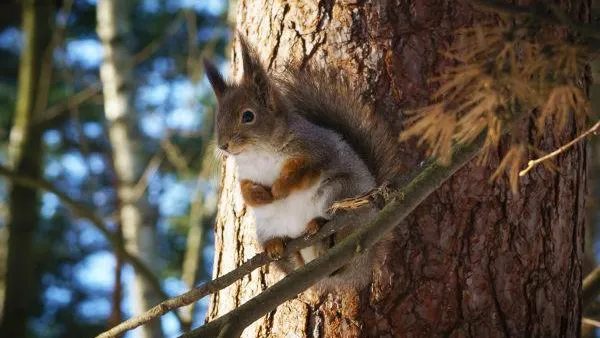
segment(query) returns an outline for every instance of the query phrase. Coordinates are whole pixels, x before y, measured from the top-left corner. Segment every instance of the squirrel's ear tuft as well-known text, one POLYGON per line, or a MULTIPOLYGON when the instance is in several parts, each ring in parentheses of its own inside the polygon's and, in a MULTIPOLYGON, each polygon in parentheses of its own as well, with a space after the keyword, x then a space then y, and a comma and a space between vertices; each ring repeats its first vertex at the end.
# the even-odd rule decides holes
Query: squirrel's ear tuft
POLYGON ((252 75, 256 71, 261 69, 261 65, 256 58, 255 53, 249 45, 244 35, 240 32, 237 33, 238 39, 240 45, 244 76, 252 75))
POLYGON ((210 83, 217 98, 220 99, 227 86, 222 76, 213 63, 212 63, 207 59, 205 57, 203 61, 206 73, 210 83))
POLYGON ((238 32, 237 35, 241 50, 241 54, 243 66, 243 81, 257 86, 260 93, 268 93, 268 78, 267 74, 255 52, 250 46, 242 33, 238 32))

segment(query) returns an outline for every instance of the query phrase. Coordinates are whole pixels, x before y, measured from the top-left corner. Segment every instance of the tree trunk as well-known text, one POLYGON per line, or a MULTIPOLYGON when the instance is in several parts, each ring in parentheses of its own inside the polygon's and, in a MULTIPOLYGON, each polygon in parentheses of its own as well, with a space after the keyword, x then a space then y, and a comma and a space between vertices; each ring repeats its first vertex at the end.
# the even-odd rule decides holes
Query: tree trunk
MULTIPOLYGON (((584 194, 586 183, 584 146, 580 145, 557 158, 556 164, 562 170, 554 175, 540 166, 520 181, 519 194, 512 194, 506 181, 488 182, 506 147, 500 146, 491 165, 482 167, 472 164, 462 169, 428 199, 395 230, 395 242, 383 265, 374 268, 372 285, 361 293, 359 304, 341 304, 339 295, 331 296, 315 309, 297 299, 289 301, 245 330, 243 337, 393 337, 436 337, 577 336, 580 329, 581 262, 583 255, 584 194)), ((464 2, 412 0, 406 2, 388 1, 291 1, 238 0, 238 27, 258 49, 264 63, 271 69, 283 68, 290 58, 304 63, 308 61, 342 69, 352 77, 375 112, 401 123, 404 110, 426 104, 433 89, 428 80, 444 66, 438 52, 448 44, 455 29, 492 19, 492 15, 475 12, 464 2)), ((216 245, 214 277, 226 273, 255 254, 253 226, 235 184, 236 176, 230 161, 223 168, 221 197, 215 237, 216 245)), ((274 283, 275 276, 262 268, 211 298, 208 320, 224 314, 274 283)), ((572 126, 560 137, 547 137, 535 145, 543 151, 552 150, 577 135, 577 130, 572 126)), ((416 147, 406 143, 400 150, 407 167, 415 168, 424 157, 416 147)), ((572 0, 566 7, 574 18, 585 21, 589 14, 589 2, 572 0)))
MULTIPOLYGON (((584 277, 598 266, 596 259, 594 247, 598 238, 598 231, 596 230, 600 225, 600 138, 594 136, 588 144, 588 171, 589 175, 588 182, 589 192, 586 199, 587 205, 587 217, 585 231, 585 253, 583 267, 584 277)), ((591 73, 593 81, 590 85, 590 99, 592 106, 592 121, 600 121, 600 59, 596 58, 590 62, 591 73)), ((582 327, 582 337, 596 337, 597 328, 589 324, 584 324, 582 327)), ((600 22, 600 0, 592 0, 593 22, 600 22)), ((584 309, 583 316, 587 317, 598 318, 598 307, 594 305, 588 309, 584 309)))
MULTIPOLYGON (((138 257, 149 266, 155 265, 157 248, 153 213, 148 207, 146 193, 138 193, 136 187, 146 166, 141 153, 141 141, 134 104, 133 57, 127 47, 131 39, 129 19, 133 2, 117 0, 100 0, 97 6, 97 30, 104 49, 104 61, 100 70, 103 88, 105 116, 108 122, 109 138, 112 145, 113 162, 117 179, 118 198, 120 221, 127 250, 138 257)), ((136 273, 133 285, 132 307, 136 316, 158 303, 159 299, 152 287, 140 274, 136 273)), ((160 321, 156 320, 142 329, 143 338, 162 337, 160 321)))
MULTIPOLYGON (((50 43, 51 1, 23 1, 22 27, 25 39, 20 62, 18 85, 18 93, 14 123, 10 133, 9 152, 9 166, 21 175, 35 179, 41 177, 42 145, 42 130, 33 124, 34 115, 46 108, 47 95, 41 92, 48 89, 40 85, 45 59, 45 52, 50 43)), ((37 258, 34 253, 33 242, 39 219, 39 198, 37 190, 17 185, 11 185, 8 194, 9 212, 7 222, 8 238, 7 243, 4 297, 0 327, 0 337, 25 337, 27 333, 27 321, 31 318, 35 300, 39 292, 35 276, 37 258)))

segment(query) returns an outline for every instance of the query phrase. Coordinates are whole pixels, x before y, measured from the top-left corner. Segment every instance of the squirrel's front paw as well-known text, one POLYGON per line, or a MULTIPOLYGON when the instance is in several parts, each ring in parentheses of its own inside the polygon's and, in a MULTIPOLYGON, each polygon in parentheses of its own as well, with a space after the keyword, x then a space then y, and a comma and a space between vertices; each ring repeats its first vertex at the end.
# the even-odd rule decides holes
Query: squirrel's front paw
POLYGON ((328 220, 322 217, 316 217, 311 220, 308 223, 306 227, 304 232, 304 236, 305 238, 309 238, 317 233, 318 233, 321 228, 327 221, 328 220))
POLYGON ((281 199, 287 197, 290 193, 290 189, 287 185, 287 179, 285 178, 280 178, 274 182, 272 187, 271 188, 271 192, 274 200, 275 199, 281 199))
POLYGON ((264 246, 264 249, 268 256, 272 259, 279 259, 282 257, 285 246, 285 242, 283 238, 279 237, 275 237, 266 241, 263 246, 264 246))
POLYGON ((267 187, 249 180, 241 180, 240 184, 242 195, 246 203, 251 206, 256 206, 268 204, 273 202, 273 196, 270 189, 267 187))

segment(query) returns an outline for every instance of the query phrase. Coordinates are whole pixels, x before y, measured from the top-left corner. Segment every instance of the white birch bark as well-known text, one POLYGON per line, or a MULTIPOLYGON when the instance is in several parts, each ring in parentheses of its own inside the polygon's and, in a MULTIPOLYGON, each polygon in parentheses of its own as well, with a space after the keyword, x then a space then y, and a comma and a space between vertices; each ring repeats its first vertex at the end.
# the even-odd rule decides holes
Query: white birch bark
MULTIPOLYGON (((126 249, 138 256, 150 267, 156 264, 155 220, 147 203, 146 195, 136 196, 135 187, 144 170, 145 161, 141 156, 142 141, 140 137, 134 105, 133 57, 127 47, 131 35, 129 17, 132 2, 117 0, 99 0, 97 6, 97 32, 104 48, 104 59, 100 70, 100 74, 103 85, 105 115, 108 123, 110 141, 112 145, 113 162, 117 178, 120 220, 123 231, 126 249)), ((140 314, 157 303, 159 299, 149 283, 140 275, 136 274, 134 278, 132 300, 133 315, 140 314)), ((142 328, 140 338, 162 337, 160 322, 156 321, 142 328)))

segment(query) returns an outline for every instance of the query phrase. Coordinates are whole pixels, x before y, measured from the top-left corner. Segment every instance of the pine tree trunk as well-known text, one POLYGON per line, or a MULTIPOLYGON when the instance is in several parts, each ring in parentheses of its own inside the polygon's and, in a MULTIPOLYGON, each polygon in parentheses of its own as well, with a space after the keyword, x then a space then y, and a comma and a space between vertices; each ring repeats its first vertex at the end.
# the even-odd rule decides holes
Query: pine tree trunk
MULTIPOLYGON (((589 191, 586 197, 587 207, 587 217, 585 231, 585 254, 583 266, 584 277, 599 265, 596 260, 594 247, 599 237, 597 229, 600 225, 600 138, 596 137, 591 139, 588 145, 588 170, 589 176, 588 183, 589 191)), ((589 93, 592 106, 592 121, 600 121, 600 59, 596 58, 590 62, 592 80, 589 93)), ((592 22, 600 22, 600 0, 592 0, 592 22)), ((597 328, 589 324, 584 324, 582 327, 582 337, 596 337, 597 328)), ((591 306, 591 309, 584 309, 583 316, 590 317, 595 317, 598 315, 596 306, 591 306)))
MULTIPOLYGON (((104 47, 104 61, 100 70, 103 88, 105 116, 108 122, 109 138, 112 145, 113 163, 117 180, 118 197, 120 220, 126 248, 130 252, 136 255, 149 266, 156 265, 156 241, 154 213, 148 207, 146 194, 137 194, 135 188, 145 168, 145 161, 141 154, 141 139, 134 104, 133 58, 129 49, 131 39, 130 24, 129 20, 133 3, 129 1, 113 0, 99 0, 97 7, 98 34, 104 47)), ((152 287, 142 276, 136 273, 133 286, 132 307, 136 316, 158 303, 159 299, 152 287)), ((142 338, 162 337, 160 321, 156 320, 142 328, 142 338)))
MULTIPOLYGON (((10 133, 9 152, 9 165, 11 169, 26 177, 37 178, 41 177, 42 145, 42 130, 33 124, 33 117, 47 106, 47 95, 40 93, 46 89, 39 85, 46 51, 50 41, 50 28, 52 5, 50 1, 23 1, 22 14, 22 27, 24 35, 24 45, 21 56, 19 72, 18 93, 14 123, 10 133)), ((0 337, 27 337, 27 321, 31 318, 36 298, 39 293, 35 275, 37 259, 33 249, 34 236, 39 222, 39 198, 37 190, 13 184, 8 190, 9 212, 7 222, 6 270, 4 278, 4 297, 0 327, 0 337)))
MULTIPOLYGON (((362 292, 359 304, 347 304, 342 309, 338 298, 332 297, 315 309, 296 299, 289 301, 245 330, 243 337, 436 337, 577 336, 580 329, 581 262, 583 257, 584 194, 586 184, 585 149, 581 144, 557 159, 561 173, 552 174, 540 167, 521 181, 518 195, 512 194, 506 182, 489 183, 489 177, 506 147, 499 147, 494 162, 488 168, 471 164, 459 171, 395 230, 396 241, 383 266, 375 267, 373 285, 362 292)), ((239 0, 237 11, 238 27, 259 50, 262 60, 271 69, 283 67, 288 59, 313 62, 342 69, 352 76, 375 111, 401 123, 404 110, 427 103, 432 88, 428 79, 444 66, 437 52, 449 43, 453 29, 484 21, 492 16, 474 12, 465 2, 413 0, 407 1, 290 1, 239 0)), ((235 184, 236 178, 230 161, 223 167, 222 192, 216 229, 215 277, 226 273, 255 254, 253 226, 235 184)), ((274 283, 273 274, 263 268, 212 297, 208 315, 209 321, 224 314, 274 283)), ((544 151, 551 150, 573 138, 577 133, 573 126, 560 137, 543 139, 537 146, 544 151)), ((573 0, 564 6, 576 20, 586 20, 589 14, 589 2, 573 0)), ((424 155, 407 143, 401 151, 408 168, 417 167, 424 155)))

